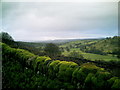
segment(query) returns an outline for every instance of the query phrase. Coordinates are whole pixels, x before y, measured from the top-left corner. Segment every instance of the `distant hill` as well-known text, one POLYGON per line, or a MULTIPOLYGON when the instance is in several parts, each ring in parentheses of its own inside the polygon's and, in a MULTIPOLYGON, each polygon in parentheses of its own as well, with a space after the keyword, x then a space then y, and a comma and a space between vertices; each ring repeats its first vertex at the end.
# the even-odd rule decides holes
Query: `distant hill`
POLYGON ((59 44, 63 44, 74 41, 85 40, 92 40, 105 39, 103 38, 90 38, 92 39, 86 38, 88 39, 60 39, 50 40, 38 41, 34 41, 30 43, 36 43, 34 44, 39 43, 50 43, 59 44))
POLYGON ((90 44, 88 44, 84 45, 84 50, 82 49, 80 49, 86 52, 92 53, 105 54, 113 54, 117 51, 115 50, 118 50, 120 46, 119 47, 120 43, 120 37, 116 36, 112 37, 111 39, 111 37, 97 41, 97 42, 90 44))
POLYGON ((104 54, 109 54, 118 55, 116 56, 120 57, 120 36, 109 37, 105 38, 101 38, 85 39, 67 39, 51 40, 44 41, 34 42, 30 42, 14 41, 14 39, 6 32, 1 32, 0 34, 0 38, 2 41, 3 42, 7 44, 12 47, 17 48, 25 49, 29 51, 34 53, 35 54, 41 55, 44 54, 43 51, 44 47, 46 44, 47 43, 54 43, 58 45, 64 49, 68 50, 72 48, 73 50, 73 48, 77 48, 77 50, 80 50, 84 52, 97 54, 106 55, 104 54))
POLYGON ((67 43, 72 41, 81 40, 79 39, 57 39, 55 40, 50 40, 40 41, 34 42, 36 43, 49 43, 62 44, 67 43))
POLYGON ((61 47, 69 49, 74 48, 76 48, 84 52, 98 54, 104 55, 107 54, 113 54, 118 55, 119 58, 120 50, 120 36, 115 36, 113 37, 109 37, 102 39, 92 39, 86 40, 88 39, 84 40, 80 40, 74 41, 61 45, 61 47))

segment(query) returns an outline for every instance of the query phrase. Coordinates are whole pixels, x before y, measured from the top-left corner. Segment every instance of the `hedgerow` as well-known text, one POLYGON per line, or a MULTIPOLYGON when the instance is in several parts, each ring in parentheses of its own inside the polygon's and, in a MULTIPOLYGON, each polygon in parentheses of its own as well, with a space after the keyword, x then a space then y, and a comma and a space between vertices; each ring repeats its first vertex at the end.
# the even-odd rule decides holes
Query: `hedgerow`
POLYGON ((54 60, 47 56, 38 56, 31 53, 25 50, 21 49, 16 49, 12 48, 7 45, 3 43, 0 43, 0 45, 2 45, 3 66, 3 74, 4 79, 3 80, 4 82, 3 87, 18 88, 16 87, 27 88, 69 88, 77 88, 88 89, 90 88, 94 90, 97 88, 107 88, 105 87, 112 88, 119 88, 120 83, 120 79, 118 77, 114 77, 108 72, 103 69, 105 68, 101 68, 92 63, 85 63, 80 66, 77 64, 73 62, 64 61, 54 60))

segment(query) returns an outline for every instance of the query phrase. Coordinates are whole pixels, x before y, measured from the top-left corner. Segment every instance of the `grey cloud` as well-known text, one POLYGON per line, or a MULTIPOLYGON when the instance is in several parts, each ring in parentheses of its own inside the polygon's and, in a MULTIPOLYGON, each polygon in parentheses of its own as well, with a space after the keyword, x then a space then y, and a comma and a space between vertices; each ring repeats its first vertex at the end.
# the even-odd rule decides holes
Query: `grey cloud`
POLYGON ((37 40, 51 38, 71 38, 90 37, 93 35, 93 37, 99 33, 101 35, 108 35, 107 33, 108 31, 111 33, 117 30, 117 3, 71 3, 27 3, 23 2, 25 3, 2 3, 6 6, 3 6, 4 11, 3 12, 3 27, 4 27, 6 31, 11 32, 12 34, 16 39, 17 40, 37 40), (92 33, 97 33, 94 36, 92 33))

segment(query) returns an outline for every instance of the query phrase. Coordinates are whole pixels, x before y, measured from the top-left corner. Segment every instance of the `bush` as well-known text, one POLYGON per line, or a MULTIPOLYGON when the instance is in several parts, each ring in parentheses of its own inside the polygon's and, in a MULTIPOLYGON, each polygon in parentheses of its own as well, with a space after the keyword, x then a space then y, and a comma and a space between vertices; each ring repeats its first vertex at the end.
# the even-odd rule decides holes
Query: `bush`
POLYGON ((72 57, 83 59, 84 58, 82 54, 79 53, 81 52, 78 52, 74 50, 75 51, 69 52, 71 53, 67 56, 72 57))
POLYGON ((48 56, 54 59, 55 57, 61 55, 61 52, 58 46, 52 43, 48 43, 45 48, 44 50, 48 56))

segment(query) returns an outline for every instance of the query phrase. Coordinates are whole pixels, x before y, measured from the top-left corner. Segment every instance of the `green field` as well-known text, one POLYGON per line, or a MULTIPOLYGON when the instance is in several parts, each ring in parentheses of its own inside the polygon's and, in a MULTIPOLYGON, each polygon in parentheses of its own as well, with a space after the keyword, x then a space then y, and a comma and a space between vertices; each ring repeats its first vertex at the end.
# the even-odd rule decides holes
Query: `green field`
POLYGON ((83 52, 78 49, 74 48, 76 49, 71 49, 71 51, 69 52, 66 51, 62 53, 64 56, 68 56, 70 52, 74 50, 78 52, 80 53, 78 54, 82 54, 85 60, 86 59, 94 61, 96 60, 100 60, 103 61, 101 60, 108 61, 120 61, 120 59, 117 58, 117 57, 110 55, 100 55, 96 54, 88 53, 83 52))
POLYGON ((88 53, 82 53, 82 55, 83 55, 85 59, 92 60, 93 61, 98 60, 111 61, 120 61, 120 59, 119 59, 116 57, 114 57, 110 55, 100 55, 88 53))
POLYGON ((72 58, 72 55, 70 55, 70 51, 71 52, 73 51, 78 52, 78 57, 79 55, 79 54, 83 56, 85 60, 86 59, 94 61, 99 61, 97 60, 106 61, 120 61, 120 58, 118 58, 120 51, 119 53, 119 49, 120 49, 118 44, 120 39, 120 37, 112 37, 114 38, 99 39, 95 40, 97 39, 87 40, 79 40, 66 43, 62 45, 59 46, 61 47, 65 50, 62 53, 62 55, 67 56, 71 56, 72 58))

